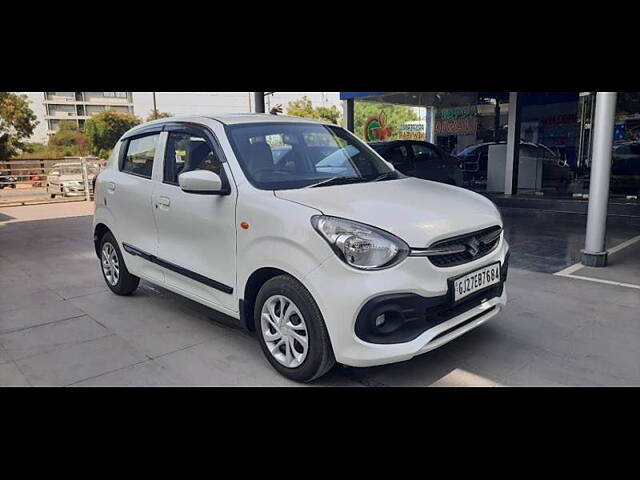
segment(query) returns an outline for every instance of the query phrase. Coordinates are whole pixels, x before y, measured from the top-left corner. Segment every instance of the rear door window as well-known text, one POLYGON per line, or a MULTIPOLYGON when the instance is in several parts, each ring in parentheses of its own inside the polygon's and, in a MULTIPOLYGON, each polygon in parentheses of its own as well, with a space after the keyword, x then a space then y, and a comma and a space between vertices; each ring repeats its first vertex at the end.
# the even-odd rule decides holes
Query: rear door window
POLYGON ((151 178, 152 174, 154 158, 159 138, 159 134, 153 134, 130 139, 128 143, 122 166, 121 171, 146 178, 151 178))

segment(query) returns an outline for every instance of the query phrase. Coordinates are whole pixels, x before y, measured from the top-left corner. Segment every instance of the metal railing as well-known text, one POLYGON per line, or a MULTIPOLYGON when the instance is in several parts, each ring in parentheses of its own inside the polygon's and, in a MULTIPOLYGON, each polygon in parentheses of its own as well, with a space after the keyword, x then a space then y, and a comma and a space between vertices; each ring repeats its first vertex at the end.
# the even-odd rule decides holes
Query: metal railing
POLYGON ((89 156, 85 157, 67 157, 51 159, 25 159, 4 161, 0 162, 0 204, 33 202, 37 203, 53 201, 90 200, 93 195, 94 179, 104 166, 105 162, 97 157, 89 156))

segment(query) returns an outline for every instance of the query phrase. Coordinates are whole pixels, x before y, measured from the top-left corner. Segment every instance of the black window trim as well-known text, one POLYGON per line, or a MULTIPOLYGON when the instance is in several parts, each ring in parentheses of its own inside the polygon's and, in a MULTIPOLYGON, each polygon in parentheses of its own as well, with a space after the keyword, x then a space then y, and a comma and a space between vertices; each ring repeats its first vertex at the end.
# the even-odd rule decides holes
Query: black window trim
POLYGON ((150 177, 126 170, 123 168, 128 151, 130 141, 148 136, 158 135, 158 142, 154 151, 154 158, 153 163, 155 163, 155 158, 160 138, 161 130, 144 130, 146 131, 127 136, 122 138, 122 143, 119 154, 118 164, 118 168, 121 173, 126 173, 126 174, 149 180, 152 180, 153 174, 153 164, 152 167, 152 173, 150 177))

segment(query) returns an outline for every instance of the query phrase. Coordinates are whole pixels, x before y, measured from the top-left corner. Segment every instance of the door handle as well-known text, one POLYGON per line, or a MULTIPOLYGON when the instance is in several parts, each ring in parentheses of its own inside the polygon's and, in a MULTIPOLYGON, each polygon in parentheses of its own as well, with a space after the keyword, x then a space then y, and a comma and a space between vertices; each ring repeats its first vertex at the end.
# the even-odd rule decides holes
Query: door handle
POLYGON ((158 201, 159 205, 166 206, 166 207, 170 206, 170 198, 169 198, 165 196, 160 196, 158 199, 158 201))

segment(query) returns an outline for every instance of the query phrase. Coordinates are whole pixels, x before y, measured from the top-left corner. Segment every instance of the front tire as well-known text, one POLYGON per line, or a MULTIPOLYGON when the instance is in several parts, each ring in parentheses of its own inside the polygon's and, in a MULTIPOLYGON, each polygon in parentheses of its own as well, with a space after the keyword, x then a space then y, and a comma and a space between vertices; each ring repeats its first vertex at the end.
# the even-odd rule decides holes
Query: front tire
POLYGON ((140 282, 140 278, 129 273, 117 242, 111 233, 107 232, 102 238, 100 245, 100 256, 101 270, 105 281, 110 290, 116 294, 126 296, 134 292, 137 288, 140 282))
POLYGON ((335 359, 326 327, 321 313, 314 299, 305 287, 289 275, 280 275, 269 280, 264 284, 257 295, 254 313, 254 319, 260 345, 269 363, 281 374, 287 378, 300 382, 309 382, 327 373, 335 363, 335 359))

